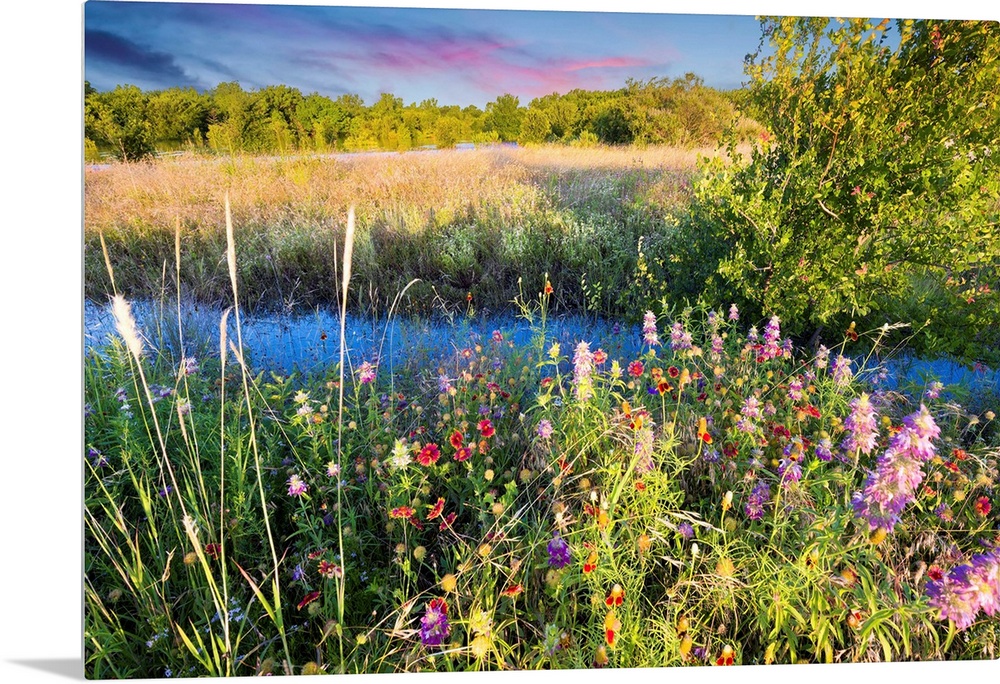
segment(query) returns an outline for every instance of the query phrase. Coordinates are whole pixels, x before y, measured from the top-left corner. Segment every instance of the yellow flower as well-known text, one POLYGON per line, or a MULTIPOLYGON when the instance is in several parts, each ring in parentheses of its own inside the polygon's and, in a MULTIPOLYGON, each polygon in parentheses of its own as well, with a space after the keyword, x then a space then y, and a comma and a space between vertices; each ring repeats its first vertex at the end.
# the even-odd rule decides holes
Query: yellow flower
POLYGON ((426 555, 427 551, 426 547, 421 545, 416 547, 413 552, 414 558, 418 561, 422 561, 426 555))
POLYGON ((492 549, 489 544, 482 544, 478 550, 479 555, 484 558, 489 555, 492 549))
POLYGON ((723 512, 728 511, 732 506, 733 492, 730 490, 725 493, 722 505, 723 512))
POLYGON ((735 572, 735 567, 733 563, 730 559, 723 557, 717 562, 716 569, 717 574, 723 577, 731 577, 735 572))
POLYGON ((689 634, 685 634, 682 639, 680 643, 679 649, 682 659, 686 660, 692 647, 693 643, 693 639, 689 634))
POLYGON ((454 574, 448 573, 442 579, 440 583, 442 590, 449 593, 455 591, 457 584, 457 579, 454 574))
POLYGON ((878 545, 886 538, 888 533, 886 529, 880 527, 870 533, 869 540, 872 545, 878 545))
POLYGON ((490 647, 490 640, 486 635, 480 634, 474 638, 470 645, 470 649, 474 657, 478 659, 482 659, 488 654, 490 647))

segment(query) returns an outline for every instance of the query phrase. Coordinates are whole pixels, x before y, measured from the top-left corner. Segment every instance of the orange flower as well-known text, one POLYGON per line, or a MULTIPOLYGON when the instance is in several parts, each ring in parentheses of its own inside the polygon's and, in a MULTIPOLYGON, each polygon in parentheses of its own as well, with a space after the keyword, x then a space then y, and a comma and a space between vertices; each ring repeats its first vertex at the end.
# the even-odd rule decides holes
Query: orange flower
POLYGON ((458 449, 463 446, 464 440, 462 433, 458 430, 454 430, 450 436, 449 441, 452 447, 458 449))
POLYGON ((514 584, 505 588, 501 593, 505 596, 511 597, 515 597, 521 594, 524 589, 523 585, 519 584, 514 584))
POLYGON ((634 484, 637 491, 642 492, 646 490, 646 486, 644 482, 640 481, 636 481, 634 484))
POLYGON ((583 570, 585 574, 589 573, 596 569, 598 561, 598 554, 596 550, 592 550, 588 556, 587 560, 585 561, 583 570))
POLYGON ((682 634, 686 632, 689 628, 689 621, 686 616, 682 616, 678 621, 676 630, 678 634, 682 634))
POLYGON ((610 593, 606 598, 605 603, 609 606, 621 606, 624 598, 624 590, 617 582, 612 588, 610 593))
POLYGON ((639 536, 637 543, 639 551, 642 555, 648 552, 651 547, 651 539, 648 534, 644 533, 639 536))
POLYGON ((593 363, 600 365, 607 361, 607 353, 599 348, 593 355, 593 363))
POLYGON ((603 530, 607 525, 609 521, 609 517, 606 511, 600 510, 597 516, 597 520, 598 528, 603 530))
POLYGON ((547 280, 545 284, 544 291, 545 295, 549 295, 553 293, 553 287, 549 281, 547 280))
POLYGON ((467 460, 471 457, 471 448, 462 446, 458 449, 453 457, 455 461, 459 462, 463 462, 467 460))
POLYGON ((435 504, 429 506, 430 510, 427 516, 427 521, 432 520, 440 516, 443 511, 443 509, 445 502, 445 498, 439 498, 435 504))
POLYGON ((722 653, 718 659, 717 658, 716 664, 721 666, 724 665, 726 666, 734 664, 734 658, 735 654, 733 648, 728 644, 723 647, 722 653))
POLYGON ((407 506, 400 506, 391 510, 389 514, 390 518, 398 519, 411 518, 415 513, 414 508, 407 506))
POLYGON ((863 621, 863 614, 858 610, 854 609, 849 612, 847 618, 847 622, 850 627, 855 630, 859 629, 863 621))

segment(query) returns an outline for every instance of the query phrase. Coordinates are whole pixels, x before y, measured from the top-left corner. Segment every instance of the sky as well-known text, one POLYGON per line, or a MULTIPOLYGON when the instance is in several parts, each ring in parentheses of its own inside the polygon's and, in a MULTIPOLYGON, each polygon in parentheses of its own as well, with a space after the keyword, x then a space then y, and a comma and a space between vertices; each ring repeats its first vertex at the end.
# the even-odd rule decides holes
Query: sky
POLYGON ((483 105, 506 92, 520 97, 523 105, 535 97, 575 89, 610 90, 622 87, 628 78, 642 80, 696 73, 710 86, 727 90, 741 86, 743 57, 759 43, 760 27, 754 16, 443 9, 125 2, 90 1, 85 4, 85 77, 98 91, 129 83, 147 91, 177 86, 207 90, 224 81, 238 81, 245 90, 280 84, 332 97, 354 92, 370 105, 383 92, 390 92, 409 103, 435 97, 440 104, 483 105))

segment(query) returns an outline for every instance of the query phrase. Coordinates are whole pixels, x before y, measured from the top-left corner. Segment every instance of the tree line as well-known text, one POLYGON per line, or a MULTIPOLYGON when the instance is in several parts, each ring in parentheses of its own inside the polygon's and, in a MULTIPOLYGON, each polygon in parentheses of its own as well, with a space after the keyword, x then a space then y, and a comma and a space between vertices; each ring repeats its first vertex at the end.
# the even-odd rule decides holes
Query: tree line
MULTIPOLYGON (((611 91, 575 90, 538 97, 522 107, 520 98, 505 92, 481 109, 476 106, 441 105, 433 98, 409 104, 389 92, 367 106, 357 94, 345 94, 334 98, 278 84, 248 91, 235 82, 221 83, 207 93, 191 88, 174 88, 146 92, 131 84, 100 92, 85 82, 84 116, 86 157, 92 161, 104 154, 122 160, 138 160, 163 151, 194 148, 223 153, 269 153, 392 150, 402 151, 427 146, 449 148, 463 142, 480 143, 498 142, 587 144, 662 144, 680 146, 715 145, 726 129, 739 120, 734 93, 706 87, 700 77, 690 73, 675 79, 628 80, 623 88, 611 91)), ((754 124, 743 123, 747 135, 754 124)))

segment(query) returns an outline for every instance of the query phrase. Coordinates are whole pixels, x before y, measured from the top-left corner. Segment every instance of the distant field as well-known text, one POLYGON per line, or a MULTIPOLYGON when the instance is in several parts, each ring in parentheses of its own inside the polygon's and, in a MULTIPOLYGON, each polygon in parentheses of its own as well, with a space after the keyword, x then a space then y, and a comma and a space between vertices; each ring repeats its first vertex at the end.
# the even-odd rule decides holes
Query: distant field
POLYGON ((699 155, 716 155, 714 150, 663 148, 577 148, 557 146, 385 154, 213 159, 178 157, 147 164, 121 165, 85 170, 86 297, 100 299, 110 290, 98 239, 103 232, 115 265, 118 288, 134 297, 155 297, 173 270, 175 228, 180 226, 182 257, 181 278, 188 295, 202 301, 223 302, 228 286, 223 261, 224 194, 230 193, 249 307, 290 308, 334 301, 334 248, 350 205, 357 206, 360 236, 355 272, 369 295, 363 306, 380 310, 412 277, 423 280, 412 292, 411 306, 418 310, 436 295, 445 306, 464 302, 469 293, 482 305, 503 309, 515 295, 518 277, 541 279, 546 271, 561 289, 563 306, 576 309, 587 306, 584 278, 603 284, 604 294, 590 293, 591 308, 613 310, 617 305, 609 293, 620 291, 634 274, 640 236, 648 242, 666 233, 665 216, 686 206, 699 155))

